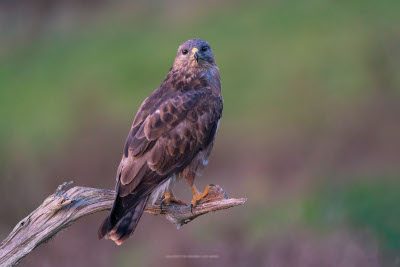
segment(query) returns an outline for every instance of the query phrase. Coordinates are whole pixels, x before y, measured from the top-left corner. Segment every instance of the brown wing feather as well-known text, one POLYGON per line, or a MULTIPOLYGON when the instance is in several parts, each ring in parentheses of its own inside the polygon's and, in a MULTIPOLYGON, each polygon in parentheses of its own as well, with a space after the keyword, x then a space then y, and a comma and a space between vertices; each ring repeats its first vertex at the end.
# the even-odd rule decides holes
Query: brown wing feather
MULTIPOLYGON (((122 159, 117 174, 117 196, 110 215, 104 222, 99 232, 100 238, 110 232, 110 237, 119 240, 127 237, 136 226, 138 220, 133 224, 118 224, 122 220, 130 221, 135 214, 139 214, 136 210, 138 203, 145 203, 150 193, 159 185, 173 174, 181 172, 193 159, 199 151, 208 147, 214 137, 217 125, 222 112, 222 99, 206 90, 195 90, 183 93, 177 91, 175 95, 165 95, 164 101, 158 101, 159 105, 152 106, 147 103, 156 103, 150 97, 141 107, 135 118, 133 125, 127 139, 122 159), (131 209, 133 216, 129 213, 131 209)), ((139 213, 144 211, 142 206, 139 213)))
MULTIPOLYGON (((148 157, 147 152, 152 151, 158 151, 153 153, 160 154, 159 150, 163 151, 166 150, 171 151, 183 139, 179 136, 182 126, 180 124, 185 122, 189 108, 196 107, 198 102, 204 101, 206 94, 204 91, 192 91, 184 94, 178 93, 173 97, 168 99, 161 103, 159 107, 146 117, 143 122, 139 123, 133 128, 128 136, 125 148, 126 153, 121 162, 121 174, 119 177, 122 186, 129 184, 138 177, 139 170, 143 168, 143 165, 147 164, 148 157), (123 171, 127 169, 133 171, 123 171)), ((165 174, 164 169, 150 168, 160 174, 165 174)))

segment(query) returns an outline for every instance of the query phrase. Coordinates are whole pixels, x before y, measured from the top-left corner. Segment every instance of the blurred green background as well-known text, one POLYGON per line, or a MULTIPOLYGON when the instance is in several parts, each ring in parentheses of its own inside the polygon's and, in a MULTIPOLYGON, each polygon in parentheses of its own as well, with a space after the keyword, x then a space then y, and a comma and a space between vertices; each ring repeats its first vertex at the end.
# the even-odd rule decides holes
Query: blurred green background
MULTIPOLYGON (((373 1, 330 1, 326 0, 292 1, 279 0, 265 1, 124 1, 42 0, 20 1, 1 0, 0 8, 0 239, 5 238, 19 220, 36 207, 64 181, 73 179, 77 185, 112 188, 124 141, 135 112, 143 99, 160 84, 172 62, 179 44, 189 38, 200 37, 211 42, 221 72, 224 101, 224 114, 209 167, 197 181, 201 188, 208 183, 219 183, 230 195, 250 198, 245 206, 203 216, 179 230, 162 218, 144 215, 133 237, 120 248, 110 242, 96 240, 97 228, 106 212, 82 219, 22 260, 22 266, 195 266, 400 266, 400 2, 395 0, 373 1), (177 255, 218 255, 213 258, 168 258, 177 255)), ((186 200, 191 197, 183 182, 178 188, 186 200)))

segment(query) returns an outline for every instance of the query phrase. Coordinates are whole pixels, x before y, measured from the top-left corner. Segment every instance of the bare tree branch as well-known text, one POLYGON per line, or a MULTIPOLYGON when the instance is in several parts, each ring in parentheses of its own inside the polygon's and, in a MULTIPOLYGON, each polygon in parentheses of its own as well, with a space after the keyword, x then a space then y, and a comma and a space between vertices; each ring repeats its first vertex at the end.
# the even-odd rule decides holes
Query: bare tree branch
MULTIPOLYGON (((46 198, 40 206, 17 224, 9 235, 0 245, 0 266, 15 266, 25 256, 38 246, 49 239, 81 217, 101 211, 111 209, 115 194, 113 190, 91 188, 87 187, 74 187, 67 189, 72 182, 62 184, 58 187, 55 193, 46 198)), ((210 212, 228 208, 244 204, 247 199, 243 198, 238 199, 228 198, 220 186, 212 186, 206 198, 191 210, 189 205, 178 204, 164 205, 163 207, 150 205, 146 207, 145 212, 155 215, 163 214, 171 222, 177 225, 178 228, 199 216, 210 212)))

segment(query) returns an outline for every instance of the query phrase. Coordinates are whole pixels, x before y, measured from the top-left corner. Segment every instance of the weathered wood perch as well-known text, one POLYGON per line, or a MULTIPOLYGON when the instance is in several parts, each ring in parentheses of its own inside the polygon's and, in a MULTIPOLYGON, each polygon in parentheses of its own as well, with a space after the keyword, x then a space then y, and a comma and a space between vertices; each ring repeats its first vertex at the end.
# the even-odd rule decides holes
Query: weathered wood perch
MULTIPOLYGON (((25 256, 42 243, 45 242, 78 219, 84 216, 101 211, 111 209, 112 204, 115 196, 115 191, 111 190, 76 186, 68 189, 69 186, 72 182, 62 184, 58 187, 55 193, 46 198, 40 206, 17 224, 9 235, 0 245, 0 266, 15 266, 25 256)), ((212 186, 210 192, 204 200, 191 211, 190 206, 181 204, 163 205, 162 209, 158 206, 151 205, 146 207, 145 212, 155 215, 163 214, 171 222, 179 227, 206 213, 236 206, 244 204, 247 199, 243 198, 238 199, 232 198, 228 198, 225 192, 218 186, 212 186)))

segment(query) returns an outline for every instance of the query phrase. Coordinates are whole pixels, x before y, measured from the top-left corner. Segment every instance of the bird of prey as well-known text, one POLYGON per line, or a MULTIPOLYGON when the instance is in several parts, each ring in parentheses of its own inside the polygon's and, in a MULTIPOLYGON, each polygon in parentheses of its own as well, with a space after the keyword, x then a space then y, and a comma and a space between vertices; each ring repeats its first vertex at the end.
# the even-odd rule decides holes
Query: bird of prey
POLYGON ((155 203, 157 199, 162 199, 162 203, 181 202, 174 197, 171 190, 171 185, 177 179, 181 178, 185 179, 191 188, 193 196, 191 203, 192 208, 208 194, 209 185, 200 193, 194 184, 194 180, 199 171, 207 165, 209 156, 212 149, 223 107, 219 70, 216 64, 212 50, 208 42, 200 39, 190 39, 179 46, 173 65, 161 85, 148 97, 142 103, 134 119, 124 147, 122 158, 117 171, 116 180, 116 197, 110 214, 104 221, 99 230, 98 235, 100 239, 105 237, 120 245, 133 233, 148 201, 155 203))

